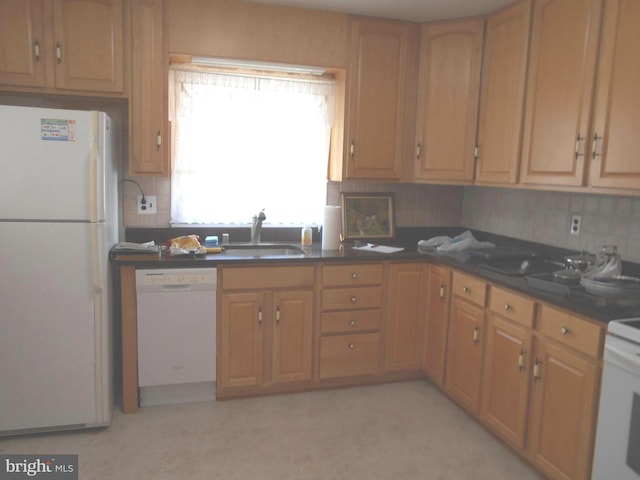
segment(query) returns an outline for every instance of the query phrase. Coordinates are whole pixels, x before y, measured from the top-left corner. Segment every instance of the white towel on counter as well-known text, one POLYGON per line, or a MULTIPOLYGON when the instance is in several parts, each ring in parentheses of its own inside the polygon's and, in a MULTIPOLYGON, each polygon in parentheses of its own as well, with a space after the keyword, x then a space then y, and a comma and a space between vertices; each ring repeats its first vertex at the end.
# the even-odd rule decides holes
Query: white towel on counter
POLYGON ((471 248, 494 248, 496 244, 486 241, 479 241, 473 236, 471 232, 467 230, 461 234, 453 238, 446 236, 440 236, 434 237, 428 240, 420 240, 418 243, 418 249, 427 250, 436 250, 440 252, 455 251, 465 250, 471 248))

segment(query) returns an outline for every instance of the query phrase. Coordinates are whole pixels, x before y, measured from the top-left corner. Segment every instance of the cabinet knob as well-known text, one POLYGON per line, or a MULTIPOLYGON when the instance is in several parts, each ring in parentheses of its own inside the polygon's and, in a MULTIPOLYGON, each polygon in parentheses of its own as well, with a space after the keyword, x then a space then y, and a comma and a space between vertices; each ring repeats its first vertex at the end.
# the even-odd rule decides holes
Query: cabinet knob
POLYGON ((462 289, 464 293, 470 293, 470 288, 466 286, 463 286, 463 289, 462 289))
POLYGON ((357 320, 353 319, 349 321, 349 325, 351 326, 355 326, 357 322, 355 321, 357 320))
POLYGON ((510 304, 506 303, 504 307, 507 312, 511 311, 512 310, 512 306, 510 304))
POLYGON ((352 296, 351 298, 351 302, 354 303, 358 302, 357 301, 357 297, 356 296, 352 296))
POLYGON ((353 272, 351 276, 353 280, 357 279, 358 276, 356 272, 353 272))
POLYGON ((561 334, 563 335, 567 335, 569 333, 569 329, 568 328, 563 326, 560 330, 561 334))
POLYGON ((354 343, 349 343, 348 346, 349 349, 353 350, 355 347, 354 343))

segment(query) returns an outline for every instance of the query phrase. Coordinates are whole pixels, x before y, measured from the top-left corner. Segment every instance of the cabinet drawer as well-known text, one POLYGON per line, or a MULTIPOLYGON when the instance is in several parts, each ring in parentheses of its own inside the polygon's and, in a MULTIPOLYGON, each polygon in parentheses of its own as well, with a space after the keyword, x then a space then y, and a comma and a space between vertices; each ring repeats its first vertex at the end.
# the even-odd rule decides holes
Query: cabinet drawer
POLYGON ((371 309, 369 310, 356 310, 348 311, 326 312, 321 315, 321 333, 342 333, 363 331, 370 330, 379 330, 381 323, 381 309, 371 309))
POLYGON ((334 265, 322 267, 322 287, 343 286, 374 285, 382 284, 383 279, 383 266, 380 264, 352 264, 348 265, 334 265))
POLYGON ((264 267, 256 266, 254 267, 222 267, 222 288, 226 290, 243 289, 278 288, 299 287, 309 287, 314 285, 314 266, 298 266, 264 267))
POLYGON ((380 337, 378 333, 368 333, 364 334, 345 335, 322 337, 320 341, 320 379, 361 375, 372 375, 378 372, 379 363, 380 337))
POLYGON ((484 281, 468 275, 463 274, 459 272, 453 272, 452 289, 452 294, 481 306, 485 306, 487 285, 484 281))
POLYGON ((533 323, 535 308, 535 301, 527 297, 515 293, 509 290, 503 289, 498 287, 492 286, 491 290, 489 306, 491 311, 503 317, 508 318, 518 323, 528 327, 532 327, 533 323))
POLYGON ((382 287, 378 286, 360 287, 347 288, 323 289, 322 294, 322 310, 328 310, 360 309, 367 308, 377 308, 381 306, 382 300, 382 287))
POLYGON ((598 358, 602 355, 602 351, 604 335, 604 327, 589 322, 560 310, 544 305, 542 305, 538 321, 538 331, 544 335, 557 341, 591 356, 598 358))

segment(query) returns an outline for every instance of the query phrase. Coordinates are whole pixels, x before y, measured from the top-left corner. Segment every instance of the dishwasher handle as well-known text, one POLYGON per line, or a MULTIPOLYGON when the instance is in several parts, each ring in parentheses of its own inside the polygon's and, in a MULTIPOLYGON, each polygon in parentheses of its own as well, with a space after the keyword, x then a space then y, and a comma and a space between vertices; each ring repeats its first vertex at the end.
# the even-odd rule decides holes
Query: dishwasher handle
POLYGON ((192 290, 192 285, 188 284, 171 284, 167 285, 162 285, 162 290, 165 291, 187 291, 192 290))

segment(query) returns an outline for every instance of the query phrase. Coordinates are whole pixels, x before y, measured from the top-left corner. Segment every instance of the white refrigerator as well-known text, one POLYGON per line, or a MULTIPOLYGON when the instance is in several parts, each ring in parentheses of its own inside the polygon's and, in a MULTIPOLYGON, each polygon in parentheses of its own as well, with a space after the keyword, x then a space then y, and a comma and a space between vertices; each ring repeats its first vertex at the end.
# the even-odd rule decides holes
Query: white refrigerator
POLYGON ((114 131, 108 114, 97 112, 21 107, 0 105, 0 436, 34 432, 106 426, 110 423, 113 406, 112 307, 108 251, 118 240, 117 165, 113 158, 114 131))

